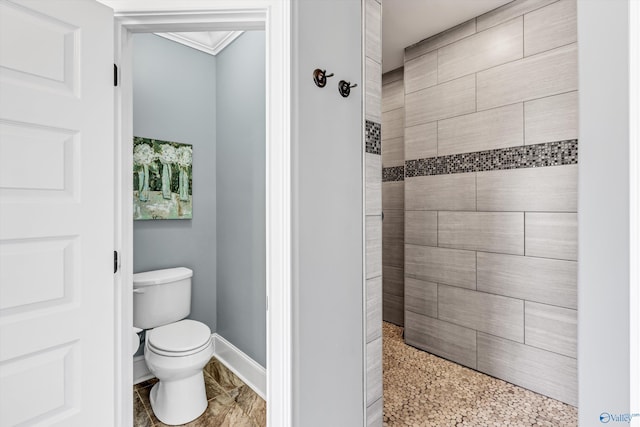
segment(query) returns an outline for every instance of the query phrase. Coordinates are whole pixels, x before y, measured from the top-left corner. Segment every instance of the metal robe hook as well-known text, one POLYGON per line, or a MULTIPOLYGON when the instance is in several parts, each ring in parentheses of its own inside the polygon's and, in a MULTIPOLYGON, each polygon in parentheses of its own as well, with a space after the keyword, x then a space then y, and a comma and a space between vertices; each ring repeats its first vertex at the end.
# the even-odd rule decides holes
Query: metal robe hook
POLYGON ((349 96, 351 88, 357 87, 357 84, 355 84, 351 85, 351 83, 344 80, 339 81, 339 93, 345 98, 349 96))
POLYGON ((317 86, 321 88, 325 87, 327 82, 327 78, 334 76, 334 73, 328 74, 326 74, 326 70, 323 70, 318 68, 314 70, 313 74, 313 78, 314 82, 317 86))

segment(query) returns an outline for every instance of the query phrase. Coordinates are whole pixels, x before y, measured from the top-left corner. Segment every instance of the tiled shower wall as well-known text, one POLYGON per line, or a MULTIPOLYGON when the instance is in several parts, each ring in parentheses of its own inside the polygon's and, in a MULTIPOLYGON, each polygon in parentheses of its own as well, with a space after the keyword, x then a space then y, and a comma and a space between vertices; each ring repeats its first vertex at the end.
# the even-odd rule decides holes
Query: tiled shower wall
MULTIPOLYGON (((517 0, 405 49, 404 71, 404 157, 405 161, 404 274, 405 339, 407 343, 462 364, 576 406, 577 402, 576 341, 577 317, 577 59, 576 0, 517 0)), ((387 209, 400 206, 400 196, 383 197, 386 224, 387 209)), ((385 237, 400 235, 398 230, 385 232, 385 237)), ((382 176, 390 176, 386 164, 382 176)), ((386 196, 390 182, 384 183, 386 196)))
POLYGON ((404 119, 405 115, 404 102, 404 69, 400 68, 393 71, 385 73, 382 78, 382 164, 383 168, 382 185, 382 203, 384 215, 383 224, 383 256, 382 261, 383 267, 383 320, 399 325, 404 325, 404 179, 403 169, 404 159, 404 119))
POLYGON ((363 13, 365 28, 364 40, 365 60, 364 68, 365 120, 365 142, 364 146, 365 178, 365 263, 366 281, 365 285, 366 301, 365 313, 366 337, 365 362, 366 392, 366 426, 371 427, 381 427, 383 411, 382 391, 382 228, 381 185, 382 178, 381 139, 381 19, 381 3, 377 0, 363 0, 363 13))

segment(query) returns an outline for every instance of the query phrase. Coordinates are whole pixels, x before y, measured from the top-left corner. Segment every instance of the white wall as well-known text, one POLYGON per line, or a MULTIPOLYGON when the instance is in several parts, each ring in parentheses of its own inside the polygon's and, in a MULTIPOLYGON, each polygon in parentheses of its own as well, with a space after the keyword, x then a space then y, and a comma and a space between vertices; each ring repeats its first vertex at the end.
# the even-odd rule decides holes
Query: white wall
POLYGON ((584 426, 600 425, 599 417, 601 413, 620 414, 638 410, 638 402, 630 402, 630 361, 629 328, 630 324, 629 191, 629 81, 628 59, 629 2, 634 0, 579 0, 578 4, 579 86, 580 95, 579 210, 579 277, 578 281, 579 321, 578 343, 579 361, 579 423, 584 426))
POLYGON ((293 190, 293 276, 293 425, 303 427, 355 427, 363 425, 363 241, 362 99, 361 0, 300 0, 293 2, 292 134, 293 190), (315 68, 326 68, 328 73, 336 73, 322 90, 314 85, 312 75, 315 68), (336 87, 341 78, 359 84, 348 98, 341 98, 336 87))

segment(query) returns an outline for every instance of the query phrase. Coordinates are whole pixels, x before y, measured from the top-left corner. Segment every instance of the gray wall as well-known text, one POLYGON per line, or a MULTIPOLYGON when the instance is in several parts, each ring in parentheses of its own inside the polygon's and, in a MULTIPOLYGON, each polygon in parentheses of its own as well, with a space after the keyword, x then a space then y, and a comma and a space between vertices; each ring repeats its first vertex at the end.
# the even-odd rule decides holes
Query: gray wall
MULTIPOLYGON (((573 405, 578 403, 577 366, 577 136, 578 98, 576 0, 515 1, 406 49, 404 69, 405 242, 404 258, 405 280, 405 340, 410 344, 478 370, 573 405)), ((402 234, 400 230, 384 236, 402 234)))
POLYGON ((381 29, 382 7, 378 0, 364 0, 363 18, 365 27, 364 38, 365 64, 364 69, 365 78, 363 83, 365 127, 364 145, 365 234, 365 274, 366 280, 365 289, 366 301, 365 312, 366 326, 365 368, 366 390, 365 396, 366 412, 366 427, 381 427, 383 422, 382 321, 382 220, 381 183, 382 164, 381 141, 381 90, 382 68, 381 29))
POLYGON ((382 166, 386 172, 382 179, 382 205, 384 213, 382 262, 383 266, 383 319, 388 322, 404 326, 404 186, 403 173, 388 173, 395 169, 402 172, 404 164, 404 100, 404 68, 400 68, 386 73, 382 77, 382 166))
POLYGON ((217 183, 217 294, 218 298, 217 311, 218 333, 263 366, 266 366, 266 310, 265 165, 266 136, 265 123, 265 36, 263 31, 251 31, 243 34, 217 56, 217 161, 216 165, 217 183))
POLYGON ((293 425, 309 427, 320 426, 352 427, 364 425, 363 386, 363 197, 362 99, 361 0, 302 0, 293 2, 292 67, 293 89, 292 97, 293 227, 292 245, 293 261, 293 425), (317 88, 312 81, 312 71, 320 66, 335 74, 324 89, 317 88), (353 89, 349 98, 342 98, 336 90, 340 78, 360 85, 353 89))
POLYGON ((631 376, 630 363, 629 328, 630 324, 629 283, 629 241, 630 237, 629 220, 629 79, 628 60, 629 0, 604 1, 580 0, 578 7, 578 18, 580 81, 580 113, 579 234, 579 328, 578 345, 580 357, 579 372, 580 393, 579 408, 579 424, 586 426, 599 425, 599 415, 603 412, 614 414, 640 412, 639 401, 630 401, 630 385, 638 380, 631 376))
POLYGON ((193 144, 193 220, 154 220, 134 222, 134 272, 181 266, 194 269, 191 317, 208 325, 212 331, 216 330, 216 154, 215 122, 216 118, 216 59, 212 56, 151 34, 135 34, 134 39, 133 72, 133 135, 190 144, 193 144))

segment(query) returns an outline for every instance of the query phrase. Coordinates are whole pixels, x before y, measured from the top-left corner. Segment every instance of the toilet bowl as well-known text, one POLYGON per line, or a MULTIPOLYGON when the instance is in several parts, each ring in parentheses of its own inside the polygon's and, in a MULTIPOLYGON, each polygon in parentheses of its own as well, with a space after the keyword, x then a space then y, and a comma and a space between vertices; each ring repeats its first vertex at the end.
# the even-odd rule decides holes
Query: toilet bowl
POLYGON ((213 355, 213 345, 210 327, 200 322, 186 319, 190 312, 192 270, 180 267, 134 274, 133 290, 134 294, 134 326, 146 330, 145 359, 148 369, 159 381, 151 388, 150 401, 153 412, 160 421, 169 425, 185 424, 199 417, 208 408, 203 374, 202 370, 213 355))
POLYGON ((166 424, 173 425, 183 424, 193 420, 201 415, 207 409, 207 401, 203 375, 203 369, 213 355, 213 346, 210 329, 202 323, 191 320, 183 320, 153 329, 148 332, 145 347, 145 358, 148 368, 160 381, 153 386, 150 395, 150 400, 153 412, 159 420, 166 424))

